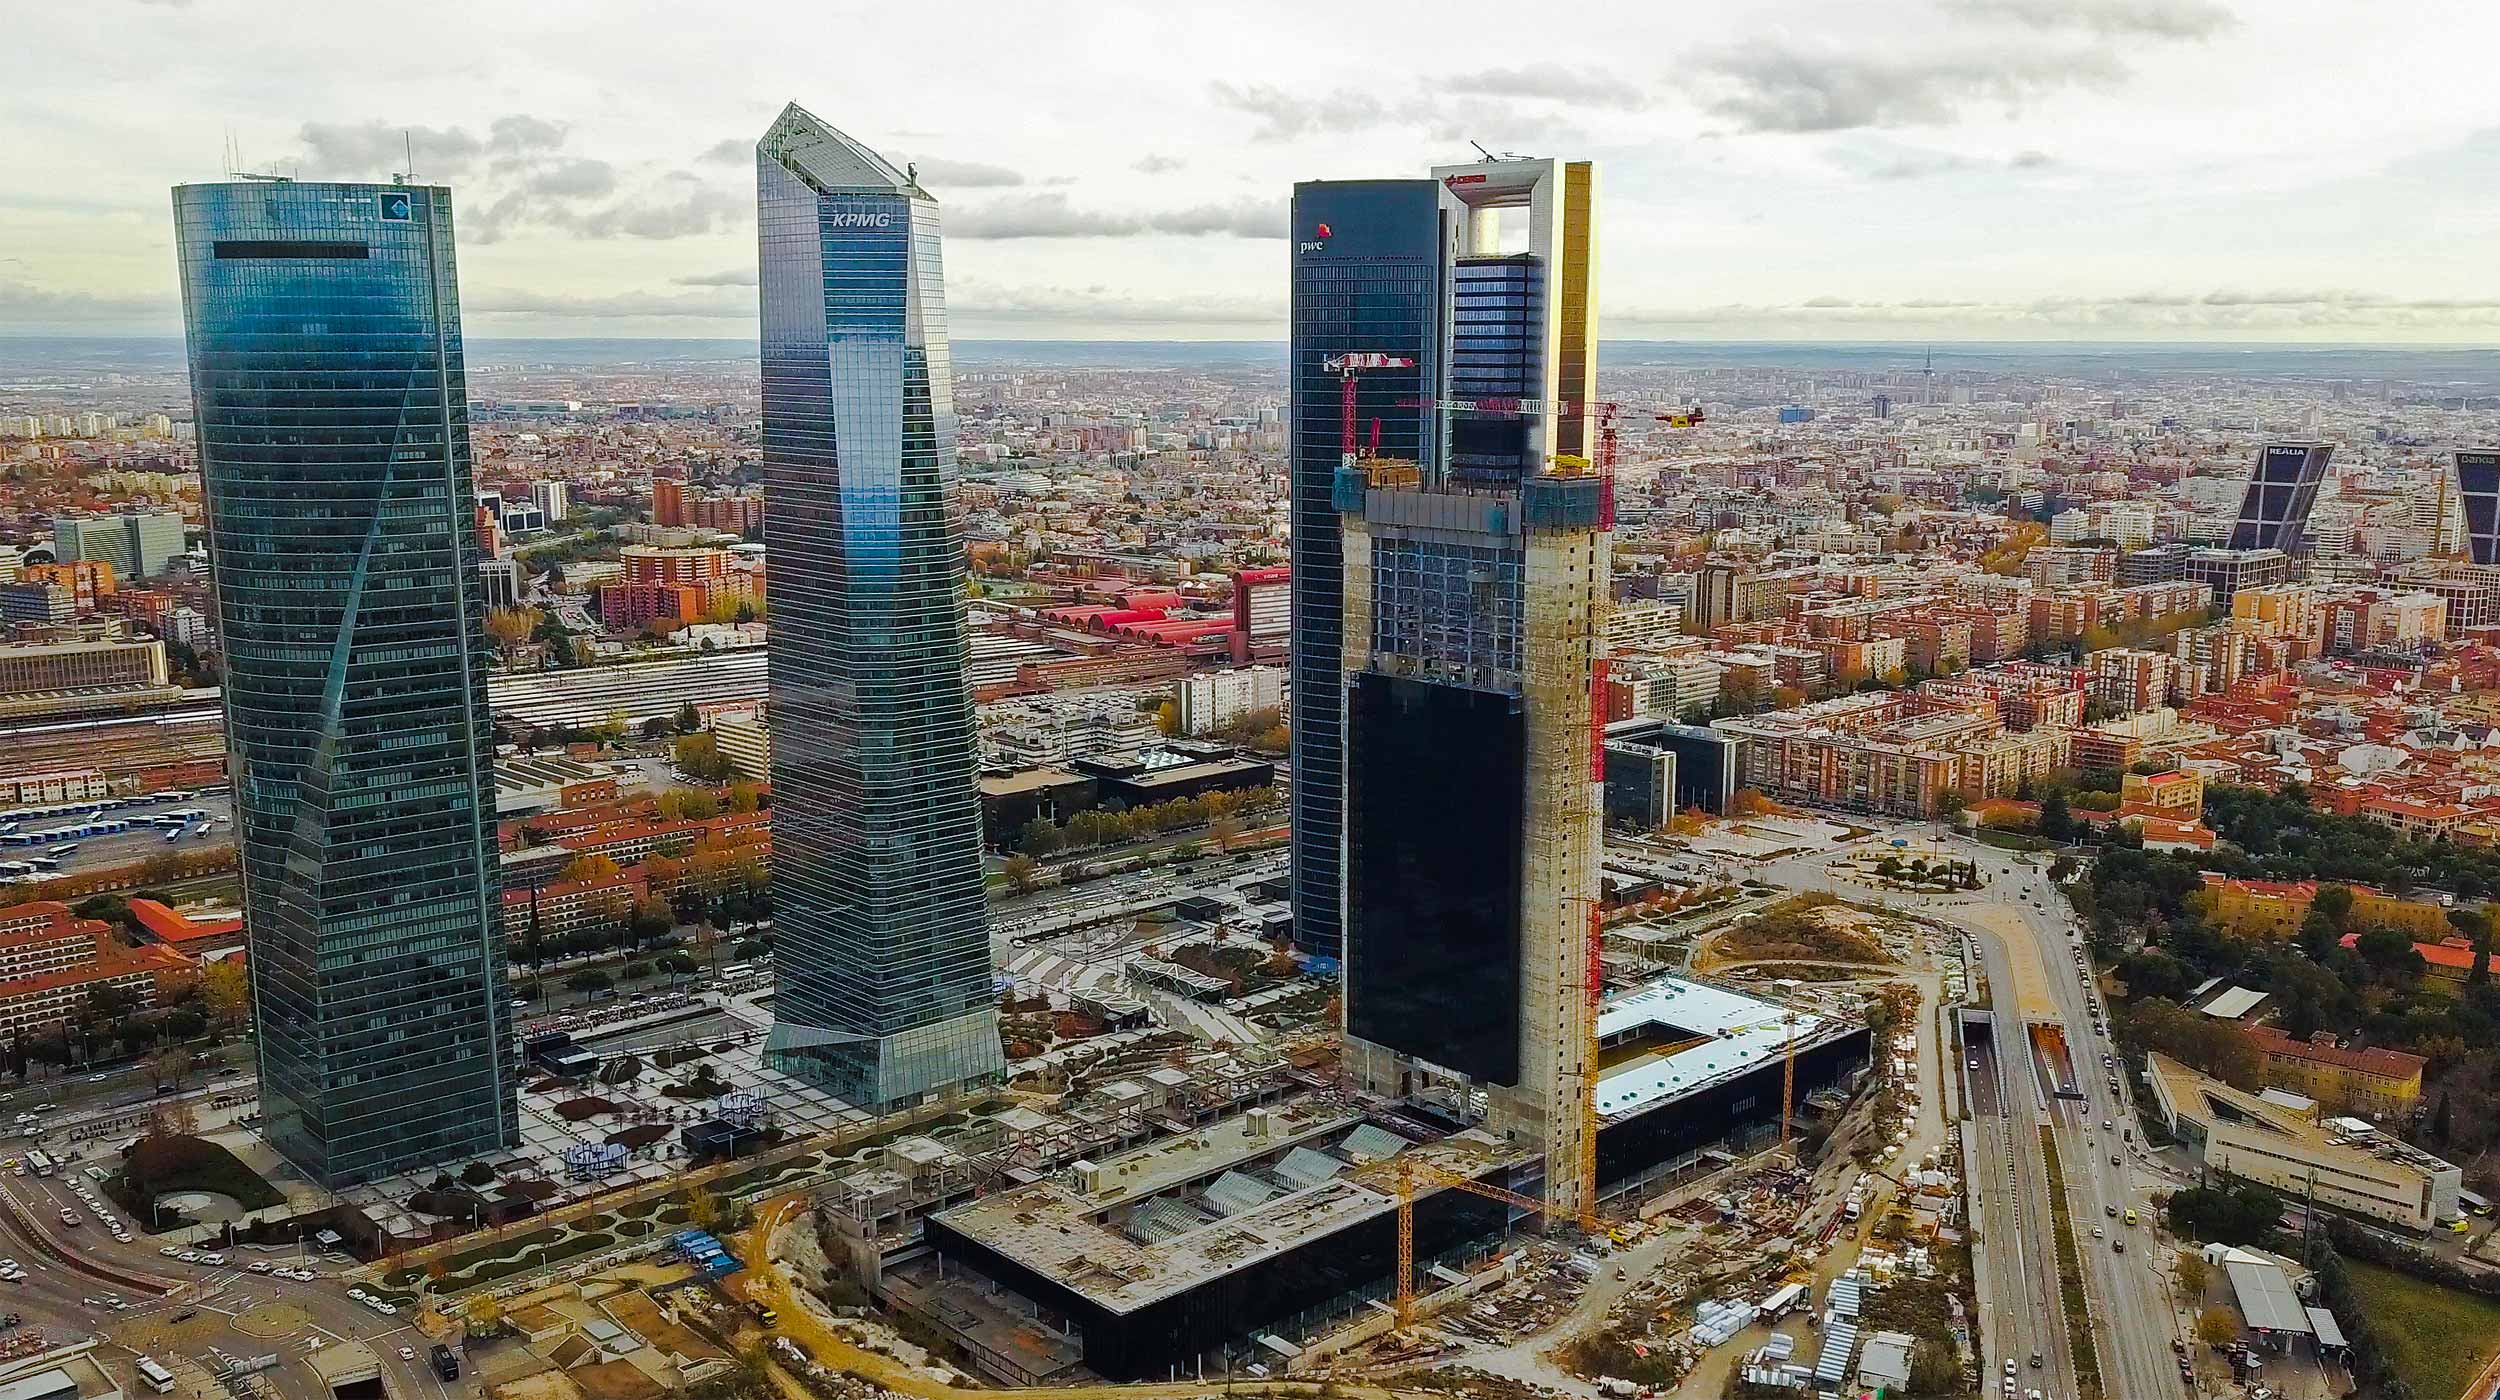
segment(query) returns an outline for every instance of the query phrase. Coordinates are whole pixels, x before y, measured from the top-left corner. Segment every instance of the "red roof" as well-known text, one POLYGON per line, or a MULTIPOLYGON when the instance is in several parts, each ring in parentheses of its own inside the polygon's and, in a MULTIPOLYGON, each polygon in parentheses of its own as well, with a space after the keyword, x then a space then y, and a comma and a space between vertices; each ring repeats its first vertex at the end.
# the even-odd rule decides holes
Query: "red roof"
MULTIPOLYGON (((2447 969, 2462 974, 2470 971, 2472 966, 2472 943, 2464 937, 2449 937, 2434 943, 2416 941, 2411 945, 2429 967, 2447 969)), ((2493 953, 2487 959, 2487 970, 2500 976, 2500 953, 2493 953)), ((2340 941, 2342 946, 2350 948, 2357 945, 2359 933, 2347 933, 2340 941)))
POLYGON ((2427 1061, 2424 1057, 2382 1048, 2347 1049, 2335 1044, 2298 1040, 2273 1027, 2249 1027, 2244 1031, 2268 1055, 2354 1070, 2386 1078, 2405 1079, 2418 1076, 2427 1061))
POLYGON ((240 936, 244 928, 241 915, 211 920, 194 920, 158 901, 144 898, 132 898, 127 902, 133 918, 151 934, 166 943, 179 946, 187 942, 240 936))

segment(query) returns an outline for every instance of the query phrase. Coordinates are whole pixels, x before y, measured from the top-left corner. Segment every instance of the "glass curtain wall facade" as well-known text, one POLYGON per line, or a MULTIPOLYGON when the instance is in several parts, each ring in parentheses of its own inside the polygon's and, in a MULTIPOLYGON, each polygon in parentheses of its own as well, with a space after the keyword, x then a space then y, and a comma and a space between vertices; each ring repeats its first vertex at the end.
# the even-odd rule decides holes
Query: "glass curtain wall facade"
POLYGON ((2452 469, 2465 523, 2466 546, 2471 563, 2485 566, 2500 565, 2500 452, 2485 450, 2465 450, 2454 453, 2452 469))
POLYGON ((1316 956, 1339 957, 1343 949, 1344 733, 1342 531, 1331 493, 1343 446, 1342 381, 1323 363, 1332 355, 1377 352, 1414 358, 1416 368, 1364 372, 1357 379, 1356 437, 1367 452, 1377 423, 1380 455, 1407 461, 1426 461, 1434 414, 1423 402, 1437 381, 1441 265, 1438 187, 1432 180, 1306 182, 1296 185, 1290 218, 1293 252, 1289 360, 1291 633, 1289 661, 1293 759, 1290 793, 1290 901, 1295 943, 1316 956))
POLYGON ((854 1104, 882 1111, 1003 1075, 982 873, 973 712, 967 676, 966 585, 937 203, 910 176, 793 105, 758 142, 758 186, 766 541, 772 562, 775 610, 769 643, 777 978, 771 1063, 854 1104))
POLYGON ((226 668, 224 693, 250 955, 264 1136, 312 1178, 334 1187, 519 1145, 492 816, 492 764, 450 192, 442 188, 273 181, 182 185, 173 195, 209 543, 226 668))
POLYGON ((2277 444, 2263 446, 2246 488, 2243 503, 2229 539, 2229 547, 2236 550, 2281 549, 2289 553, 2297 547, 2333 452, 2331 444, 2277 444))

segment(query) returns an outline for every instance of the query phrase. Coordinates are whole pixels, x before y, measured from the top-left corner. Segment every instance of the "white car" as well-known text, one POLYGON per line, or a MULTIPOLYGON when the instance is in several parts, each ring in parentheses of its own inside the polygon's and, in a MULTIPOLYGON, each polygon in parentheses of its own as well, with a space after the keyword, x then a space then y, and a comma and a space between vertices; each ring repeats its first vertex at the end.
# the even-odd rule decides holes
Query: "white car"
POLYGON ((246 1266, 248 1271, 255 1274, 269 1274, 273 1267, 268 1261, 256 1261, 246 1266))
POLYGON ((368 1300, 368 1305, 376 1312, 384 1315, 395 1316, 397 1312, 396 1306, 377 1298, 368 1300))
POLYGON ((359 1286, 351 1286, 347 1291, 350 1299, 360 1302, 370 1302, 372 1296, 359 1286))
POLYGON ((183 1250, 176 1256, 180 1262, 189 1263, 198 1263, 202 1256, 196 1251, 188 1250, 183 1250))
POLYGON ((413 1362, 416 1358, 416 1354, 413 1348, 408 1346, 402 1346, 399 1350, 399 1354, 402 1360, 413 1362))
POLYGON ((225 1254, 220 1253, 202 1254, 201 1263, 222 1267, 227 1262, 225 1254))
POLYGON ((172 1258, 178 1258, 182 1252, 178 1246, 169 1245, 160 1248, 160 1254, 165 1257, 172 1258))
POLYGON ((133 1243, 133 1237, 127 1231, 115 1230, 111 1236, 119 1243, 133 1243))

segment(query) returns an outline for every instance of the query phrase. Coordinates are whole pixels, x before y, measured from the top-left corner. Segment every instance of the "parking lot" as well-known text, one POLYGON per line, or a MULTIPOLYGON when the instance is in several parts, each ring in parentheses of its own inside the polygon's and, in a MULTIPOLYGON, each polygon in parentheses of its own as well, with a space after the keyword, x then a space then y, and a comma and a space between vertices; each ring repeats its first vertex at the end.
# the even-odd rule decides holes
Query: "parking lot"
POLYGON ((187 853, 233 842, 233 814, 230 796, 186 794, 117 800, 91 814, 80 811, 96 803, 26 805, 0 812, 0 881, 35 879, 142 861, 156 854, 187 853), (179 811, 201 814, 185 827, 169 828, 158 825, 179 811), (127 823, 126 831, 97 833, 93 826, 127 823))

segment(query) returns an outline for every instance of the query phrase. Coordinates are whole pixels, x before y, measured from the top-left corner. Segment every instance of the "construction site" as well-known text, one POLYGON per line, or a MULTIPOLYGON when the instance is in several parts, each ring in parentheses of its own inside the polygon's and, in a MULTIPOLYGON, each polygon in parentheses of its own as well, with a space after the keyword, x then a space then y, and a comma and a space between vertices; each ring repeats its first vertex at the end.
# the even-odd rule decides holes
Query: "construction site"
POLYGON ((1868 1067, 1870 1030, 1843 999, 1809 1012, 1686 979, 1662 978, 1607 1000, 1597 1021, 1602 1048, 1593 1221, 1549 1216, 1543 1154, 1480 1125, 1459 1125, 1426 1104, 1348 1091, 1321 1067, 1261 1077, 1264 1104, 1203 1115, 1196 1074, 1167 1066, 1072 1097, 1050 1113, 1023 1106, 998 1114, 990 1152, 924 1138, 891 1143, 885 1163, 836 1182, 818 1199, 819 1234, 896 1310, 917 1317, 996 1381, 1030 1386, 1090 1374, 1127 1381, 1201 1369, 1252 1375, 1304 1370, 1538 1267, 1559 1269, 1637 1225, 1641 1200, 1779 1142, 1783 1096, 1803 1115, 1834 1112, 1868 1067), (1137 1139, 1124 1147, 1103 1124, 1135 1124, 1137 1139))

